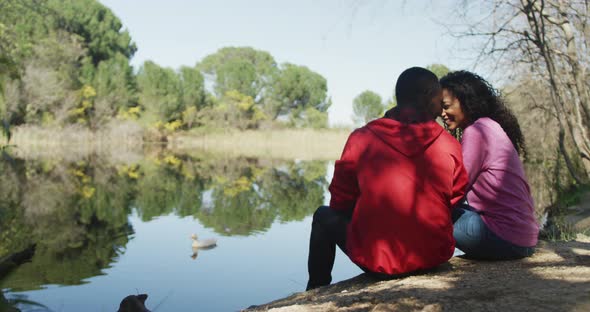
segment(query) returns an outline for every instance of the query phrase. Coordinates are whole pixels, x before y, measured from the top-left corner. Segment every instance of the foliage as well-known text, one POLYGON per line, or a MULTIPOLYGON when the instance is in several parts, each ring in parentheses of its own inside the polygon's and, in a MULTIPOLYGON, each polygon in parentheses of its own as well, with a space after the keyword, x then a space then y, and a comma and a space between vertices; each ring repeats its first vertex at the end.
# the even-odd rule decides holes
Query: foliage
POLYGON ((501 69, 503 77, 511 77, 519 79, 526 77, 540 77, 537 81, 549 94, 549 101, 538 107, 551 112, 556 121, 560 152, 572 177, 579 185, 586 182, 590 174, 590 86, 587 73, 590 66, 590 54, 587 49, 590 38, 587 27, 590 17, 587 1, 526 0, 522 1, 489 0, 480 3, 476 6, 465 6, 462 2, 459 14, 464 21, 456 25, 453 33, 463 39, 470 38, 478 40, 480 53, 478 59, 495 69, 501 69), (485 10, 491 13, 482 19, 473 10, 485 10), (575 167, 578 157, 583 165, 583 173, 579 174, 575 167), (569 141, 573 150, 566 148, 569 141), (470 18, 478 16, 476 21, 470 18))
POLYGON ((220 114, 222 124, 231 127, 235 127, 242 130, 246 129, 257 128, 260 122, 268 118, 266 114, 255 104, 254 99, 235 90, 230 90, 223 96, 215 110, 220 114))
POLYGON ((220 97, 224 96, 228 91, 235 90, 256 100, 264 96, 265 92, 277 71, 277 65, 273 57, 267 52, 254 49, 250 47, 225 47, 212 54, 205 57, 197 66, 201 70, 210 78, 215 82, 214 88, 216 96, 220 97))
POLYGON ((180 83, 178 75, 171 69, 167 68, 163 68, 150 61, 146 61, 140 69, 137 76, 137 80, 139 92, 139 103, 143 108, 147 117, 150 122, 154 123, 158 121, 166 122, 181 118, 181 114, 183 106, 180 94, 180 83))
POLYGON ((12 124, 28 123, 39 124, 62 124, 83 121, 90 126, 94 127, 104 124, 107 119, 114 117, 121 107, 133 106, 135 99, 134 76, 128 61, 136 49, 130 38, 129 34, 121 29, 122 24, 108 9, 95 0, 72 1, 42 0, 30 0, 16 1, 2 0, 0 4, 3 13, 0 17, 0 35, 4 40, 0 40, 0 67, 9 66, 15 74, 0 78, 4 96, 0 104, 0 114, 6 115, 12 124), (72 118, 71 111, 81 108, 77 100, 77 91, 85 85, 93 87, 98 92, 92 107, 86 107, 84 113, 72 118))
POLYGON ((11 0, 0 0, 0 19, 1 29, 0 33, 3 40, 0 40, 1 54, 2 58, 12 64, 18 70, 22 69, 21 62, 31 54, 32 50, 33 44, 40 39, 48 37, 50 33, 51 16, 51 12, 47 6, 46 1, 28 0, 17 1, 11 0))
POLYGON ((24 61, 24 69, 21 79, 15 82, 18 91, 12 93, 13 97, 7 97, 8 107, 8 113, 12 114, 14 119, 21 120, 33 124, 42 124, 54 121, 60 124, 65 123, 70 119, 69 111, 79 104, 78 92, 82 86, 78 80, 79 68, 76 59, 82 56, 84 52, 77 39, 61 31, 59 36, 44 38, 34 45, 30 57, 24 61))
MULTIPOLYGON (((317 73, 304 66, 299 66, 292 64, 286 63, 282 65, 280 73, 273 85, 273 96, 266 108, 267 112, 275 119, 281 116, 289 116, 291 120, 304 119, 311 117, 314 118, 313 113, 309 114, 311 108, 320 113, 326 113, 331 104, 331 102, 327 95, 327 83, 326 79, 317 73)), ((309 124, 314 123, 308 121, 303 124, 309 124)))
POLYGON ((83 124, 87 124, 90 114, 94 107, 94 98, 96 97, 96 93, 95 89, 91 86, 85 84, 79 92, 80 93, 79 98, 80 98, 78 106, 69 111, 69 113, 74 120, 78 123, 83 124))
POLYGON ((369 90, 366 90, 354 98, 353 103, 353 110, 354 114, 353 119, 358 124, 366 123, 374 119, 378 118, 382 116, 385 108, 381 96, 374 92, 369 90))
POLYGON ((292 125, 298 128, 307 128, 320 129, 328 127, 328 116, 326 112, 322 112, 317 110, 317 109, 312 107, 308 107, 303 112, 299 112, 297 116, 292 116, 290 120, 291 124, 292 125))
POLYGON ((0 22, 0 116, 4 116, 6 112, 5 113, 4 92, 4 86, 6 82, 9 78, 13 78, 13 79, 17 77, 17 66, 10 52, 10 41, 9 37, 6 32, 6 26, 0 22))
POLYGON ((435 63, 427 66, 426 69, 427 69, 434 73, 439 79, 444 76, 451 71, 450 70, 446 65, 440 64, 435 63))
POLYGON ((122 24, 118 18, 105 6, 94 0, 49 0, 47 3, 49 10, 55 14, 55 23, 58 28, 80 36, 88 50, 88 56, 94 66, 98 66, 100 62, 105 61, 120 55, 127 59, 131 58, 137 49, 130 36, 127 31, 122 30, 122 24))
POLYGON ((201 109, 207 105, 206 90, 205 92, 204 78, 200 71, 195 68, 184 66, 179 69, 181 99, 183 106, 187 109, 193 107, 198 110, 201 109))
POLYGON ((249 47, 225 47, 206 57, 194 67, 183 66, 178 69, 164 68, 151 61, 146 61, 135 75, 129 61, 137 49, 127 30, 123 29, 121 21, 106 7, 96 0, 0 0, 0 116, 13 125, 28 124, 59 127, 70 124, 82 124, 92 130, 98 130, 115 118, 138 120, 143 126, 156 128, 149 131, 172 131, 194 127, 213 128, 222 125, 240 129, 249 129, 272 125, 275 120, 288 121, 292 127, 327 127, 327 110, 331 103, 327 93, 327 81, 320 75, 303 66, 285 64, 279 67, 270 53, 249 47), (92 88, 96 94, 90 98, 80 98, 82 88, 92 88), (206 92, 207 83, 212 86, 213 94, 206 92), (251 101, 236 99, 233 92, 251 101))
POLYGON ((120 54, 116 54, 114 57, 100 62, 96 69, 92 82, 97 94, 94 103, 94 109, 91 116, 92 124, 95 128, 105 124, 120 112, 126 111, 137 118, 139 113, 137 106, 137 85, 135 76, 132 68, 129 64, 129 59, 120 54))

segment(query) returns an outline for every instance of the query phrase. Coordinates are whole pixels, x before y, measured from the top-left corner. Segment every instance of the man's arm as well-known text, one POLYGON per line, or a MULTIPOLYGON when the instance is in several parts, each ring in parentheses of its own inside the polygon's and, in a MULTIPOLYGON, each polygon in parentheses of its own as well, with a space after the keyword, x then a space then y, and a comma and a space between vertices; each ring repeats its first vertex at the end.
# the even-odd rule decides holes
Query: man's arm
POLYGON ((465 168, 463 164, 461 153, 460 152, 456 155, 451 155, 455 164, 453 175, 453 183, 451 201, 451 207, 455 207, 464 197, 466 193, 466 190, 468 182, 468 176, 465 168))
POLYGON ((359 156, 363 145, 360 139, 362 129, 356 129, 349 137, 345 146, 340 160, 337 160, 335 164, 334 175, 329 188, 331 195, 330 208, 339 211, 348 211, 353 210, 360 192, 358 184, 356 168, 359 156))

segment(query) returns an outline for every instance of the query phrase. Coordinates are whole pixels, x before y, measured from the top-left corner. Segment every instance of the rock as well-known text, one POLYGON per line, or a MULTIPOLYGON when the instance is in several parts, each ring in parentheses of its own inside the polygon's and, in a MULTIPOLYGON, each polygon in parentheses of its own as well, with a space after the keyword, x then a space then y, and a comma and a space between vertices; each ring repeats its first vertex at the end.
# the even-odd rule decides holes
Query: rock
POLYGON ((590 229, 590 192, 586 192, 581 195, 580 202, 576 205, 567 208, 566 211, 564 220, 567 224, 571 225, 574 230, 579 231, 584 231, 590 229))
POLYGON ((579 231, 584 231, 590 229, 590 209, 587 209, 587 207, 578 206, 574 206, 569 209, 567 214, 564 219, 567 224, 571 225, 574 230, 579 231))
POLYGON ((576 241, 588 243, 590 243, 590 236, 584 235, 586 234, 578 233, 576 236, 576 241))
POLYGON ((475 261, 459 258, 452 258, 446 268, 429 273, 381 282, 370 279, 363 275, 309 292, 303 292, 266 304, 261 305, 245 311, 278 311, 282 312, 303 311, 372 311, 376 312, 395 311, 420 311, 425 312, 460 311, 588 311, 590 304, 590 237, 580 234, 574 242, 540 242, 537 252, 531 257, 522 260, 489 262, 475 261))

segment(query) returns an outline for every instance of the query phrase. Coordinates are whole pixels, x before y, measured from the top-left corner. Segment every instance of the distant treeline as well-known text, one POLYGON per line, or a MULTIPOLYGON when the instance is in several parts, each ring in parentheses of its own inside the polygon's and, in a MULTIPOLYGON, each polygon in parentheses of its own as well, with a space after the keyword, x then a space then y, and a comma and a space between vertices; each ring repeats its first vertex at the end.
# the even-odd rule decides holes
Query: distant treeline
POLYGON ((327 93, 326 78, 306 67, 288 63, 278 64, 270 53, 247 47, 226 47, 204 58, 193 67, 185 66, 178 69, 165 68, 147 60, 135 73, 129 62, 137 49, 128 32, 122 28, 122 23, 108 8, 94 0, 0 0, 0 118, 8 120, 11 125, 29 124, 47 126, 60 126, 80 124, 96 129, 115 119, 134 120, 147 127, 156 127, 170 131, 200 127, 231 127, 241 129, 252 129, 277 126, 322 128, 328 125, 327 110, 331 103, 327 93))

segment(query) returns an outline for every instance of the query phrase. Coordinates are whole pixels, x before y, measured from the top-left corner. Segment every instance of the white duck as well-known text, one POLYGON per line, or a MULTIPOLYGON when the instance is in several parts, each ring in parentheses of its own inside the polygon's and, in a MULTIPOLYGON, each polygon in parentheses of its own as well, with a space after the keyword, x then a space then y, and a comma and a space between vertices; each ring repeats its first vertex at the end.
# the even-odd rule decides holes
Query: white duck
POLYGON ((191 236, 192 242, 192 249, 193 253, 190 258, 196 259, 198 255, 198 250, 201 249, 205 249, 203 250, 215 248, 217 245, 217 241, 215 238, 211 238, 202 240, 198 240, 198 238, 196 234, 192 234, 191 236))

